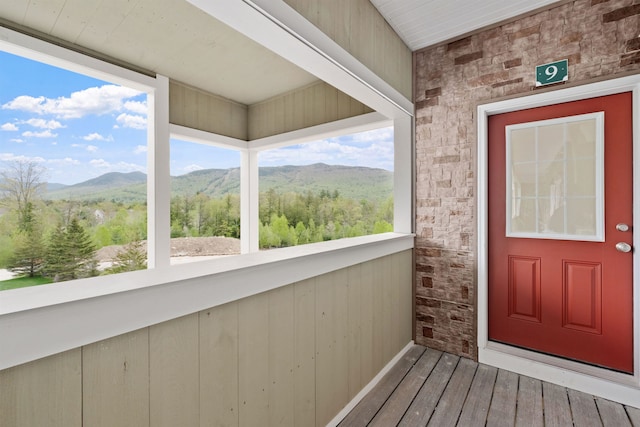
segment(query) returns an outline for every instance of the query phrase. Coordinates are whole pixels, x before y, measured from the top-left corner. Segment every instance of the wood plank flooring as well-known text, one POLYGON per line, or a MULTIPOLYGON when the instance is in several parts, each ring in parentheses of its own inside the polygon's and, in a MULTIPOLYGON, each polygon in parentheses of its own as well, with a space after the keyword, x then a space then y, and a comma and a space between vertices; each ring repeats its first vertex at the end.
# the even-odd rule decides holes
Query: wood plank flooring
POLYGON ((560 426, 589 427, 593 426, 640 427, 640 409, 626 406, 573 390, 474 362, 470 360, 416 345, 412 347, 380 382, 340 423, 340 427, 376 426, 381 427, 404 426, 410 427, 425 426, 445 427, 450 426, 560 426))

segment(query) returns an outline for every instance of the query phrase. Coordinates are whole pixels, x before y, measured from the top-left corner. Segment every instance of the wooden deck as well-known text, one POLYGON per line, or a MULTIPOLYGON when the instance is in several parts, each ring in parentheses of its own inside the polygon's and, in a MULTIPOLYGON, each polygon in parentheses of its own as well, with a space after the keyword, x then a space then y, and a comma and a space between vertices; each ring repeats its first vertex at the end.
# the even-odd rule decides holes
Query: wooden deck
POLYGON ((469 360, 416 345, 392 368, 378 384, 347 416, 338 426, 344 427, 359 426, 465 426, 577 426, 627 426, 640 427, 640 409, 629 407, 590 395, 478 363, 469 360))

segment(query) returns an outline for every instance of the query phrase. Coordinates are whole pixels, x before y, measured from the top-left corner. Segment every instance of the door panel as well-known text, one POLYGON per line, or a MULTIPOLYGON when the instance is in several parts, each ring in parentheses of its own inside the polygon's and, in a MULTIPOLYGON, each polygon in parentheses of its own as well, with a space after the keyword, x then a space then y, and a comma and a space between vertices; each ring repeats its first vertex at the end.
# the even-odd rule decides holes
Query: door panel
POLYGON ((632 224, 632 99, 630 93, 613 95, 496 115, 489 117, 489 339, 508 344, 629 373, 633 372, 633 315, 632 252, 624 253, 615 249, 618 242, 632 243, 632 228, 625 232, 616 230, 617 223, 632 224), (593 124, 579 115, 604 112, 604 149, 594 157, 585 153, 594 148, 574 142, 593 124), (603 184, 599 190, 596 177, 597 162, 603 156, 603 184), (604 202, 598 219, 597 192, 601 191, 604 202), (541 121, 542 125, 533 130, 522 124, 541 121), (510 130, 511 143, 508 154, 506 129, 510 130), (550 120, 565 117, 568 126, 550 120), (568 150, 574 155, 569 161, 568 150))

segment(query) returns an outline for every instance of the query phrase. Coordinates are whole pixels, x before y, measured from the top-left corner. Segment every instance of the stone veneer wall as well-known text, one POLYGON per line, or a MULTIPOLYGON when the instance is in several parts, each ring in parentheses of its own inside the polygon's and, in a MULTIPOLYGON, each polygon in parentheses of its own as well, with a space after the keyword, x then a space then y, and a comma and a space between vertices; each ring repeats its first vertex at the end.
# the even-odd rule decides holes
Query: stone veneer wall
MULTIPOLYGON (((477 135, 475 118, 477 105, 508 96, 522 96, 536 92, 534 70, 537 65, 568 58, 569 65, 569 86, 640 71, 640 2, 632 0, 578 0, 563 3, 549 9, 496 27, 481 31, 459 40, 415 52, 416 156, 417 179, 416 194, 416 342, 433 348, 476 359, 477 355, 476 322, 476 159, 477 135)), ((566 87, 561 83, 553 89, 566 87)))

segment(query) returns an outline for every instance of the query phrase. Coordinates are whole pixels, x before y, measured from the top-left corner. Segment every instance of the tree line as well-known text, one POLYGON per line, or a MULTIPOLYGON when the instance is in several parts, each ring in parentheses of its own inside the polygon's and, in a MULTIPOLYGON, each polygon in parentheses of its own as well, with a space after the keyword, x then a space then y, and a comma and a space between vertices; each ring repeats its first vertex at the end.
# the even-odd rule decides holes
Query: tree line
MULTIPOLYGON (((141 242, 147 239, 146 203, 122 203, 115 201, 92 201, 46 200, 44 170, 37 162, 12 162, 7 168, 0 170, 0 268, 7 268, 24 275, 41 275, 54 280, 67 280, 103 274, 146 268, 146 257, 141 242), (97 249, 111 245, 122 245, 121 249, 113 260, 110 268, 100 272, 95 257, 97 249)), ((344 197, 337 191, 322 190, 318 192, 281 192, 271 189, 259 194, 259 244, 261 248, 275 248, 363 235, 392 231, 393 213, 393 200, 391 196, 382 200, 356 200, 344 197)), ((218 236, 240 238, 240 199, 238 194, 230 194, 217 198, 199 193, 192 195, 173 195, 170 205, 171 237, 197 237, 218 236)))

